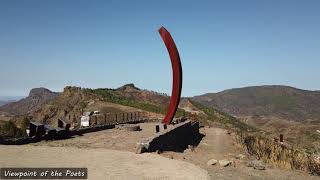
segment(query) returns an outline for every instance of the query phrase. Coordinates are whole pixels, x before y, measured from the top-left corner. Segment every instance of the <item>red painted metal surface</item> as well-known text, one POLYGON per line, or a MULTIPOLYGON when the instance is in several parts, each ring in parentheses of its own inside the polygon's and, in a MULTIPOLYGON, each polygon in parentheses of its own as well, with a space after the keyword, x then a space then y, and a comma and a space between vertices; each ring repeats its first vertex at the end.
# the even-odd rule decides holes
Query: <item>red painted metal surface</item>
POLYGON ((164 42, 169 54, 172 66, 173 75, 172 92, 169 106, 168 111, 163 121, 164 124, 170 124, 172 120, 173 119, 178 107, 181 95, 182 85, 182 70, 180 58, 177 48, 169 32, 163 27, 159 28, 159 32, 164 42))

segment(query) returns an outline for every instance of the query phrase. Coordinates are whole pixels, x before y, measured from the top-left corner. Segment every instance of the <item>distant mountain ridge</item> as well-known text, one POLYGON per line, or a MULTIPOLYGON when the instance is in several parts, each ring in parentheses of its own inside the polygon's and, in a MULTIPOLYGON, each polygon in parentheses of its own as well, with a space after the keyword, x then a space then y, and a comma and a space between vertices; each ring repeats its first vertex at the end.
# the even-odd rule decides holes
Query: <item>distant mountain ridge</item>
POLYGON ((275 86, 256 86, 232 89, 216 93, 208 93, 200 96, 196 96, 191 99, 195 101, 211 107, 213 107, 236 116, 273 116, 295 121, 303 121, 309 119, 320 119, 320 91, 311 91, 299 89, 287 86, 273 85, 275 86))
POLYGON ((2 106, 8 103, 7 101, 1 101, 0 99, 0 106, 2 106))
POLYGON ((23 115, 36 110, 43 104, 53 99, 58 96, 59 93, 53 92, 45 88, 35 88, 30 91, 29 96, 18 101, 9 103, 4 105, 0 107, 0 111, 6 112, 15 115, 23 115))
POLYGON ((6 104, 10 103, 15 102, 25 97, 21 96, 0 96, 0 107, 6 104))

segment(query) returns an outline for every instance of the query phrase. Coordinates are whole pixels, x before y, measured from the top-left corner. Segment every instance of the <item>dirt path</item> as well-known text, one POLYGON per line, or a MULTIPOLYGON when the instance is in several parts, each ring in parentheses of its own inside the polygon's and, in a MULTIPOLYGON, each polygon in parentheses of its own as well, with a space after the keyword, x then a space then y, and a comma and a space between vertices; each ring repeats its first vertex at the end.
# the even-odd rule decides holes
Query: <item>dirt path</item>
POLYGON ((251 167, 247 167, 247 165, 250 160, 250 158, 236 142, 233 134, 229 134, 226 130, 219 128, 200 128, 201 133, 205 135, 200 143, 194 150, 195 151, 188 150, 183 153, 165 152, 162 156, 192 163, 199 166, 204 169, 207 170, 212 180, 218 179, 229 180, 237 179, 244 180, 302 180, 300 179, 309 180, 307 179, 315 180, 319 180, 320 178, 315 176, 311 176, 304 172, 280 169, 268 166, 267 166, 266 170, 256 170, 251 167), (207 162, 211 159, 232 161, 232 165, 225 167, 221 167, 218 162, 215 166, 208 166, 207 162), (247 156, 242 160, 235 158, 240 154, 247 156))
POLYGON ((139 155, 129 152, 110 150, 98 148, 99 149, 83 149, 68 147, 57 147, 39 146, 26 145, 22 146, 0 146, 0 167, 88 167, 88 176, 90 180, 109 179, 125 179, 136 180, 146 179, 185 180, 205 180, 209 178, 208 173, 204 170, 190 163, 165 158, 155 154, 139 154, 139 155))

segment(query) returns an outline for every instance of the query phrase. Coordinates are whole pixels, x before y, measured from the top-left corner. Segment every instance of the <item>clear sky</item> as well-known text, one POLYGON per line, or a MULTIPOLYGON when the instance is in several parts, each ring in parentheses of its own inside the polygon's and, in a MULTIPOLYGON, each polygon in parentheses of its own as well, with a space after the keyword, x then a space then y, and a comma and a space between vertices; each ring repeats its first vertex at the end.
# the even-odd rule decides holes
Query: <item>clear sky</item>
POLYGON ((183 96, 190 96, 232 88, 256 85, 288 85, 304 89, 320 90, 320 0, 268 0, 264 1, 256 0, 248 1, 244 0, 204 1, 155 1, 149 0, 143 1, 135 0, 122 1, 66 0, 28 0, 24 1, 6 0, 0 0, 0 96, 16 96, 27 95, 30 89, 36 87, 45 87, 55 91, 62 91, 64 86, 70 85, 93 88, 102 87, 116 88, 126 83, 135 83, 138 87, 167 93, 171 93, 171 66, 166 49, 157 31, 163 24, 171 33, 179 50, 183 67, 183 96))

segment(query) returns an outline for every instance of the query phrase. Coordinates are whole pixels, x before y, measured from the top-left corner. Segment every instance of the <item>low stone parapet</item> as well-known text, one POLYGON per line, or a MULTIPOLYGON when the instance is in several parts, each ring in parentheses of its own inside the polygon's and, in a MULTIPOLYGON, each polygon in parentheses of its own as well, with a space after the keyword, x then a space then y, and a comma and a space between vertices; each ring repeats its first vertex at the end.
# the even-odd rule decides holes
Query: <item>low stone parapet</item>
POLYGON ((186 148, 187 150, 188 145, 197 145, 199 142, 200 137, 199 130, 199 123, 197 122, 187 120, 178 124, 176 124, 173 128, 169 129, 164 129, 158 133, 157 132, 154 136, 139 142, 137 148, 136 153, 150 152, 163 151, 168 151, 183 152, 186 148))

